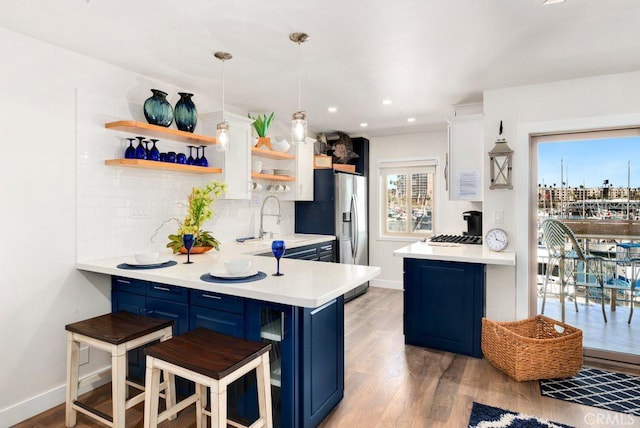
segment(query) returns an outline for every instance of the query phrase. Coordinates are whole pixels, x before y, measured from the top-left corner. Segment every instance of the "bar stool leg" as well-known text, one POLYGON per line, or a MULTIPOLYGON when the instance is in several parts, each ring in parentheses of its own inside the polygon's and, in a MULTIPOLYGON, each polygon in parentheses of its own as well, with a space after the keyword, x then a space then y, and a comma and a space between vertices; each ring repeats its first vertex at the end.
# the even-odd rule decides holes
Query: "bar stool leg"
POLYGON ((78 397, 79 361, 79 352, 80 344, 73 339, 73 333, 69 332, 67 334, 67 368, 66 385, 67 383, 66 394, 65 421, 65 427, 72 427, 76 425, 77 411, 71 407, 73 403, 78 397))
POLYGON ((272 404, 270 378, 270 370, 269 355, 268 352, 262 355, 260 365, 256 368, 257 384, 258 398, 259 414, 265 423, 266 428, 272 428, 272 404))
POLYGON ((158 424, 158 409, 159 393, 160 373, 160 369, 155 366, 155 359, 150 356, 146 356, 146 370, 145 374, 146 378, 145 387, 144 424, 144 428, 155 428, 158 424))
POLYGON ((196 402, 196 428, 207 428, 207 421, 206 423, 207 416, 203 411, 206 406, 207 402, 207 389, 206 385, 196 383, 196 391, 198 394, 198 398, 196 402))
POLYGON ((210 389, 211 417, 211 428, 226 428, 227 424, 227 385, 221 380, 209 385, 210 389))
POLYGON ((127 386, 126 387, 127 357, 125 345, 117 345, 112 351, 112 393, 113 415, 113 421, 114 427, 125 427, 125 420, 126 406, 125 406, 127 386))

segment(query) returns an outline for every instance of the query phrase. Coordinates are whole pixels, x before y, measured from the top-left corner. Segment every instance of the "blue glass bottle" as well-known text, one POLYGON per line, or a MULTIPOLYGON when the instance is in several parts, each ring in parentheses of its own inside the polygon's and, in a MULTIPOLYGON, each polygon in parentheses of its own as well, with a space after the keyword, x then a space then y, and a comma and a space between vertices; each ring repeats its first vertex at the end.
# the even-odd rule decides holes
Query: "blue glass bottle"
POLYGON ((138 136, 137 139, 139 140, 138 145, 135 150, 135 158, 138 159, 146 159, 146 152, 145 148, 143 144, 144 137, 138 136))
POLYGON ((149 158, 154 161, 159 161, 160 159, 160 153, 156 146, 156 142, 160 140, 156 139, 149 139, 152 143, 152 147, 149 152, 150 157, 149 158))
POLYGON ((166 127, 170 126, 174 118, 174 113, 171 104, 166 99, 167 93, 156 89, 151 89, 153 95, 146 100, 145 101, 143 107, 145 117, 148 123, 166 127))
POLYGON ((129 145, 125 151, 125 153, 124 157, 127 159, 131 159, 135 158, 135 149, 133 146, 133 141, 135 141, 135 138, 127 138, 128 142, 129 140, 129 145))
POLYGON ((174 113, 174 118, 176 123, 176 127, 180 130, 188 132, 194 132, 197 122, 197 109, 191 98, 194 94, 182 92, 179 92, 180 98, 175 106, 174 113))

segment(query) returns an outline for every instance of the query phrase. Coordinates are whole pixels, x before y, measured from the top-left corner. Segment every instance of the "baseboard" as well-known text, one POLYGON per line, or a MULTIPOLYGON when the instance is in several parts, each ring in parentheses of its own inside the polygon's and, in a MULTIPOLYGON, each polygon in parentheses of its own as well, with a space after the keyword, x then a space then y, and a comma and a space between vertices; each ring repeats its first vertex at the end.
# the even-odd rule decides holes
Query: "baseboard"
MULTIPOLYGON (((16 424, 61 404, 65 402, 66 396, 66 383, 30 398, 0 410, 0 427, 8 427, 16 424)), ((86 375, 81 378, 79 386, 79 395, 83 394, 101 386, 111 381, 111 367, 109 366, 86 375)))
POLYGON ((397 281, 377 279, 373 279, 369 281, 370 286, 374 287, 391 289, 402 290, 403 290, 403 285, 402 281, 397 281))

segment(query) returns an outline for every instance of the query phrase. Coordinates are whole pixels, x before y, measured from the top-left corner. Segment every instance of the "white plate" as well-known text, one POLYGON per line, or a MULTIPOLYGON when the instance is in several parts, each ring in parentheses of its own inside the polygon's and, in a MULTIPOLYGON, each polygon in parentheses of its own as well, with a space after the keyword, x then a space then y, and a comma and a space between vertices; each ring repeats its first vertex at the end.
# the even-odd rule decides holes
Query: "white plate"
POLYGON ((250 270, 244 273, 240 274, 232 274, 227 271, 223 268, 212 271, 209 273, 212 277, 226 279, 242 279, 250 277, 258 274, 258 270, 254 269, 250 269, 250 270))
POLYGON ((131 257, 130 261, 126 262, 127 265, 134 266, 144 267, 161 265, 168 262, 172 259, 168 257, 162 257, 162 256, 152 263, 141 263, 137 262, 135 258, 131 257))

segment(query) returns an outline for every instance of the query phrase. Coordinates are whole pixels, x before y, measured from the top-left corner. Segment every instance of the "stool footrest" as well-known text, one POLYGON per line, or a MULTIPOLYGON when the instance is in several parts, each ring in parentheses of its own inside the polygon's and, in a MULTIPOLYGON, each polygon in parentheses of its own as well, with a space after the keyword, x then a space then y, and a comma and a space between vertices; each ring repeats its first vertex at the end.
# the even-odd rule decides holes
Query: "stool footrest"
POLYGON ((169 418, 194 403, 199 399, 198 394, 193 394, 188 397, 184 399, 177 403, 172 407, 159 414, 157 422, 159 423, 169 418))
POLYGON ((102 422, 110 426, 113 426, 113 418, 110 416, 81 402, 76 400, 72 403, 74 408, 82 413, 86 414, 95 418, 99 418, 102 422))

